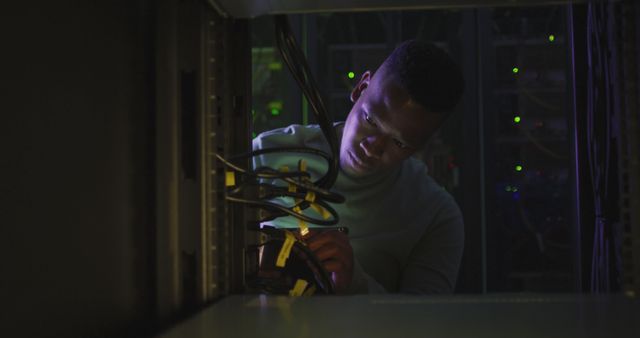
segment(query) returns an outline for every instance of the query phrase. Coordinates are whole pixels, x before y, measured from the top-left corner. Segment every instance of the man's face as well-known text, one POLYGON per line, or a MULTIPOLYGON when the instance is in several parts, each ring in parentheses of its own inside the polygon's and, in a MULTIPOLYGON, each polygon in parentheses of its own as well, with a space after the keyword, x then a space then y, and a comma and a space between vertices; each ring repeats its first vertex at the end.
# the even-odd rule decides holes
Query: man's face
POLYGON ((351 97, 354 104, 348 116, 344 127, 340 150, 340 164, 342 169, 351 176, 361 177, 387 170, 396 166, 420 149, 441 123, 441 118, 435 114, 428 112, 422 107, 410 98, 406 91, 398 85, 394 78, 386 75, 382 67, 373 77, 369 71, 365 72, 353 91, 351 97))

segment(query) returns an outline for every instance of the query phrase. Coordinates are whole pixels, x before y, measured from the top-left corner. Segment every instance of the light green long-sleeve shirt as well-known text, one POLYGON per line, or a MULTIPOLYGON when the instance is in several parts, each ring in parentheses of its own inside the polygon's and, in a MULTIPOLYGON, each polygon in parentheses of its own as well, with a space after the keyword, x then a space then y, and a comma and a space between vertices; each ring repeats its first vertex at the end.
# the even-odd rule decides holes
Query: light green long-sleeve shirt
MULTIPOLYGON (((393 171, 384 175, 362 178, 350 177, 341 170, 335 183, 331 190, 342 194, 346 199, 345 204, 332 204, 340 216, 340 226, 348 226, 350 241, 355 255, 354 274, 350 289, 351 293, 369 293, 392 292, 427 294, 432 293, 449 293, 453 291, 463 250, 464 232, 461 213, 453 198, 427 174, 426 166, 417 159, 409 158, 393 171)), ((260 134, 253 142, 253 149, 281 147, 311 147, 330 153, 327 143, 319 127, 315 125, 309 126, 294 125, 260 134)), ((277 169, 286 166, 293 170, 297 167, 298 159, 306 159, 313 181, 327 173, 327 163, 322 157, 312 155, 293 153, 277 153, 253 157, 253 167, 267 166, 277 169)), ((290 217, 281 217, 270 222, 277 227, 296 228, 299 222, 290 217)), ((339 139, 341 138, 343 124, 336 124, 339 139)))

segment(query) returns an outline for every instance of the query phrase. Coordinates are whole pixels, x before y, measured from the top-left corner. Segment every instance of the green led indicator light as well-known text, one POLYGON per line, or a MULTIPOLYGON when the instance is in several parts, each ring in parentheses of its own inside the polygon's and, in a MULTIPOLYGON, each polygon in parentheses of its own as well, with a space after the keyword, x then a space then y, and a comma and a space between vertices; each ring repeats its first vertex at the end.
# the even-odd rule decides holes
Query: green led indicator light
POLYGON ((518 190, 518 188, 517 187, 513 187, 512 192, 517 192, 518 190))
POLYGON ((553 35, 549 35, 548 38, 549 42, 554 42, 555 40, 555 36, 553 35))
POLYGON ((519 116, 515 116, 513 120, 516 124, 521 122, 521 118, 519 116))
POLYGON ((268 64, 268 69, 273 71, 277 71, 282 70, 282 63, 278 62, 273 62, 268 64))
POLYGON ((512 70, 513 73, 516 74, 519 72, 519 68, 518 67, 514 67, 512 70))
POLYGON ((347 74, 349 79, 351 79, 355 78, 355 73, 353 72, 348 72, 348 74, 347 74))
POLYGON ((515 170, 519 172, 523 170, 523 167, 520 165, 516 165, 515 170))
POLYGON ((271 115, 274 116, 279 116, 283 107, 283 102, 281 101, 272 101, 268 103, 268 111, 270 111, 271 115))
POLYGON ((509 192, 513 191, 512 190, 511 186, 507 186, 505 189, 505 191, 509 192))

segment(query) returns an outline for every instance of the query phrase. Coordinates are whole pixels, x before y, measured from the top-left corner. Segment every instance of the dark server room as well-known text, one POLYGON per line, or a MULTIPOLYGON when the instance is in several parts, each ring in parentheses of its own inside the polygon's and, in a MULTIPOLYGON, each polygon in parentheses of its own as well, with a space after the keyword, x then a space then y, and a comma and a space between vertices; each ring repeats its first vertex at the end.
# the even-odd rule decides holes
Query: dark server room
POLYGON ((2 337, 146 337, 153 338, 278 337, 640 337, 640 3, 634 0, 342 0, 145 0, 61 1, 16 2, 3 6, 0 23, 1 51, 0 262, 0 330, 2 337))

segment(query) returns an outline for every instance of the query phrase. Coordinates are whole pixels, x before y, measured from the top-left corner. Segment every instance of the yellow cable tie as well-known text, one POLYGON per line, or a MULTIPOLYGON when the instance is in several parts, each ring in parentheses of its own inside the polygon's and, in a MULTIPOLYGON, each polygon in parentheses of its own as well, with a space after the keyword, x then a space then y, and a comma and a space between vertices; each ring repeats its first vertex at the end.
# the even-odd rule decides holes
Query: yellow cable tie
POLYGON ((235 186, 236 182, 235 181, 235 172, 231 171, 226 171, 225 180, 226 187, 235 186))
MULTIPOLYGON (((309 229, 307 223, 304 221, 300 219, 298 224, 300 229, 300 233, 303 237, 304 236, 309 233, 309 229)), ((297 213, 300 214, 302 214, 302 209, 298 206, 296 205, 292 210, 297 213)))
POLYGON ((311 203, 311 208, 323 217, 323 219, 328 219, 331 217, 331 213, 326 209, 320 205, 315 203, 311 203))
MULTIPOLYGON (((298 163, 298 167, 299 171, 304 172, 308 171, 307 170, 307 163, 304 159, 300 159, 298 163)), ((300 181, 304 182, 308 182, 311 180, 307 177, 302 177, 301 176, 300 181)))
POLYGON ((293 297, 299 297, 303 295, 308 283, 306 280, 302 279, 298 279, 295 283, 293 288, 289 291, 289 295, 293 297))
MULTIPOLYGON (((297 188, 295 184, 289 183, 288 187, 288 191, 290 192, 294 192, 294 194, 297 190, 297 188)), ((286 166, 281 166, 279 170, 284 173, 289 172, 289 167, 285 165, 286 166)))
POLYGON ((326 208, 322 207, 321 208, 321 214, 324 219, 328 219, 332 217, 331 211, 330 213, 326 208))
POLYGON ((315 293, 316 289, 317 288, 313 285, 311 285, 302 295, 303 297, 307 297, 311 296, 315 293))
POLYGON ((286 238, 280 250, 276 264, 277 267, 284 267, 287 260, 290 254, 293 245, 295 241, 295 238, 291 232, 287 231, 285 231, 286 238))
POLYGON ((307 235, 309 232, 309 228, 306 222, 302 220, 299 220, 299 222, 300 234, 303 236, 307 235))
POLYGON ((306 195, 305 196, 305 200, 312 203, 315 201, 316 197, 315 193, 312 191, 308 191, 306 195))
POLYGON ((310 204, 311 208, 319 214, 322 214, 322 210, 323 208, 319 205, 315 203, 310 204))
MULTIPOLYGON (((306 172, 307 172, 307 162, 303 160, 302 159, 301 167, 301 171, 306 172)), ((302 181, 306 183, 311 183, 311 179, 312 178, 304 176, 306 177, 302 177, 301 180, 302 181)))

